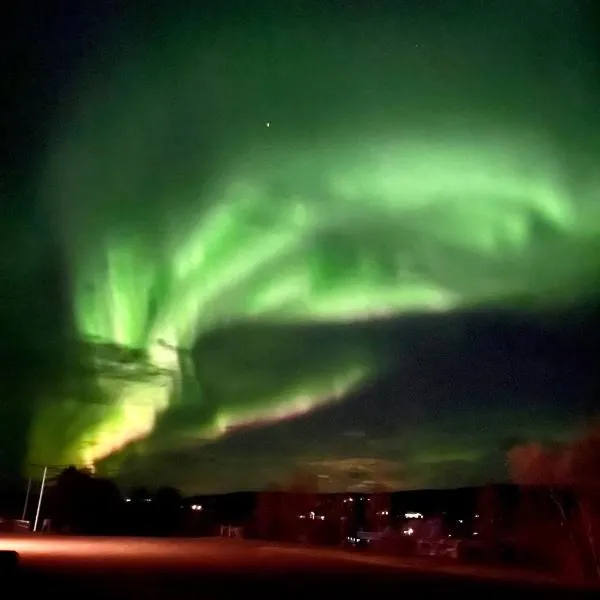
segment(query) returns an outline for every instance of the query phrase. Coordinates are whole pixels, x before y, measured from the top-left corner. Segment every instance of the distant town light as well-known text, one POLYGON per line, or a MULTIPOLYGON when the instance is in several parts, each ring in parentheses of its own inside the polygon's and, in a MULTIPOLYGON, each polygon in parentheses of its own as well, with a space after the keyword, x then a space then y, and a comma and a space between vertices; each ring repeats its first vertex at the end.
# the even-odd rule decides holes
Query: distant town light
POLYGON ((413 528, 408 528, 403 531, 404 535, 413 535, 414 531, 413 528))
POLYGON ((417 512, 408 512, 403 516, 408 519, 422 519, 423 517, 423 515, 421 513, 417 512))

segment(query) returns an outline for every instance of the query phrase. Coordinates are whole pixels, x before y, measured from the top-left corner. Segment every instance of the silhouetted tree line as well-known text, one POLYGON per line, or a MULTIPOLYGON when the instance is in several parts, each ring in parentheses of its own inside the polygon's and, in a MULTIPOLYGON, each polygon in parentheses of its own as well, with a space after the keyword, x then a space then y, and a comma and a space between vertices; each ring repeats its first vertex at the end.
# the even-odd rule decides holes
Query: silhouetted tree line
POLYGON ((186 511, 184 510, 183 499, 178 490, 170 487, 161 487, 153 494, 145 488, 138 488, 133 491, 124 506, 124 512, 126 519, 126 530, 131 535, 146 535, 164 537, 168 536, 183 535, 186 531, 186 511))
POLYGON ((130 535, 169 536, 182 534, 185 526, 185 513, 183 499, 178 490, 170 487, 161 487, 153 494, 143 488, 138 488, 128 497, 123 497, 116 485, 111 480, 95 477, 87 471, 69 467, 60 473, 48 491, 46 515, 51 519, 52 531, 83 535, 130 535))
POLYGON ((111 535, 119 533, 122 522, 121 515, 123 501, 117 487, 107 479, 95 478, 88 472, 69 467, 58 475, 53 486, 48 491, 48 513, 51 519, 53 529, 57 532, 91 535, 111 535))

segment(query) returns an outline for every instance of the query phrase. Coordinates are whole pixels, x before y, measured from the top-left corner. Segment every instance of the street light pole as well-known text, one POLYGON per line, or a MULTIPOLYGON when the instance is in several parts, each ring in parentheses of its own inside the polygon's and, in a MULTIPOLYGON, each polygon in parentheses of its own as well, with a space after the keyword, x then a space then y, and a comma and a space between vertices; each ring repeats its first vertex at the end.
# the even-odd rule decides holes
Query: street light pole
POLYGON ((47 472, 47 465, 44 468, 39 497, 38 502, 36 514, 35 518, 33 531, 36 532, 41 508, 44 491, 47 472))

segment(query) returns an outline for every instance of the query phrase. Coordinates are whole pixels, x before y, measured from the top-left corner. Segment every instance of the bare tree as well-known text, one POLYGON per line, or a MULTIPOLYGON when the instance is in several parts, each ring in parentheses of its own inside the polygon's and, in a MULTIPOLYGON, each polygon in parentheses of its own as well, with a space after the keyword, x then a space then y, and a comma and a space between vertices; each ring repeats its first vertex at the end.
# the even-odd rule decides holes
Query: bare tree
POLYGON ((574 442, 568 450, 565 459, 567 466, 566 475, 570 484, 576 492, 576 497, 578 504, 579 513, 593 561, 596 577, 600 580, 600 426, 589 431, 585 436, 574 442))
POLYGON ((512 447, 508 455, 508 465, 513 482, 523 486, 536 486, 546 489, 552 502, 556 507, 561 523, 580 559, 581 575, 592 570, 596 579, 600 579, 600 557, 599 542, 600 520, 600 428, 596 427, 587 431, 585 435, 571 443, 551 449, 544 448, 541 444, 533 442, 512 447), (572 506, 567 506, 567 494, 572 500, 572 506))

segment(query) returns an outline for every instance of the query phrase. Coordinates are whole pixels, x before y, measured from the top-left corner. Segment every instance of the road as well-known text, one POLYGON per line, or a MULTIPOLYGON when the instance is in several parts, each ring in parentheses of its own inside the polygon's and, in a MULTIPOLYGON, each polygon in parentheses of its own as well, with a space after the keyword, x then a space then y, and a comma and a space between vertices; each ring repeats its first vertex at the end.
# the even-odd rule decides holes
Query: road
POLYGON ((1 536, 0 550, 14 550, 19 553, 21 567, 11 584, 5 576, 6 585, 17 586, 27 598, 34 594, 51 595, 57 590, 62 598, 94 599, 101 598, 185 599, 190 598, 240 598, 247 595, 271 595, 297 597, 337 597, 357 598, 378 593, 384 595, 414 593, 428 597, 445 596, 480 597, 488 593, 500 594, 527 593, 528 598, 570 598, 598 597, 598 591, 565 589, 539 579, 519 580, 514 576, 500 578, 484 571, 434 570, 404 564, 396 559, 387 559, 335 550, 291 547, 243 540, 202 539, 95 538, 46 536, 1 536))

